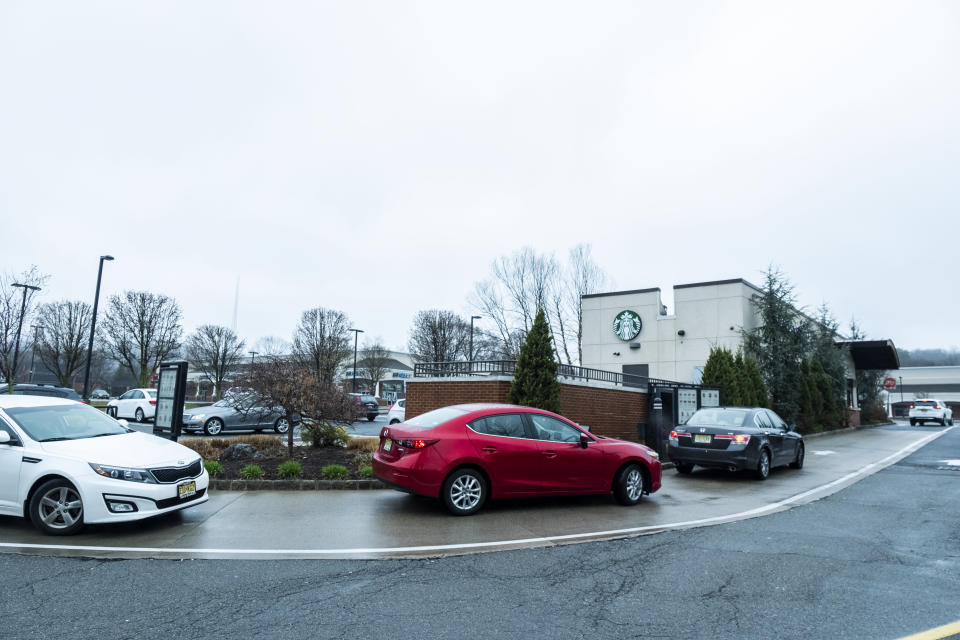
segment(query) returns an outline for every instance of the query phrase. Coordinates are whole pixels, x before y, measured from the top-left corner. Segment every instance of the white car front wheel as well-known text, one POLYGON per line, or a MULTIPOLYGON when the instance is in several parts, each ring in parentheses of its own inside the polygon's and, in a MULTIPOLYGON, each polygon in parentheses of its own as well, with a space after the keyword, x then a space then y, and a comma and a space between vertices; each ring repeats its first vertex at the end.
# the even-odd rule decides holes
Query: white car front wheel
POLYGON ((83 507, 81 498, 75 487, 66 480, 62 479, 53 479, 41 485, 33 495, 29 504, 29 516, 34 525, 43 532, 50 535, 69 535, 77 532, 84 526, 83 519, 83 507))

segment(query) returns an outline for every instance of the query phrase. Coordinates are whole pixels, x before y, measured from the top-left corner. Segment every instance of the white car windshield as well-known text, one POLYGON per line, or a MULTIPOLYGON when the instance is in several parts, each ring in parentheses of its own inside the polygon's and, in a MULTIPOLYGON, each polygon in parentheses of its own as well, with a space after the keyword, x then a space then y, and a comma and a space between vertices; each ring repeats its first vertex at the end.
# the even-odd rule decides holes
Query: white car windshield
POLYGON ((18 407, 4 409, 7 415, 35 441, 45 442, 80 439, 128 433, 130 431, 99 410, 84 404, 77 404, 30 407, 18 407))

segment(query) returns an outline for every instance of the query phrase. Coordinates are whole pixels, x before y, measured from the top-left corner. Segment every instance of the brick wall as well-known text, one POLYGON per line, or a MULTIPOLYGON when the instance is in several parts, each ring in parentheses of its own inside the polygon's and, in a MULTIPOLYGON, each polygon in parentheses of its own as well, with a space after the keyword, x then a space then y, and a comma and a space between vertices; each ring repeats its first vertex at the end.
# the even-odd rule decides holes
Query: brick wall
MULTIPOLYGON (((593 433, 637 442, 637 424, 647 420, 647 393, 640 391, 601 387, 595 385, 563 383, 560 388, 561 414, 577 423, 589 426, 593 433)), ((407 382, 405 417, 409 418, 445 406, 468 403, 506 403, 511 380, 501 378, 494 380, 459 379, 445 380, 419 380, 407 382)))

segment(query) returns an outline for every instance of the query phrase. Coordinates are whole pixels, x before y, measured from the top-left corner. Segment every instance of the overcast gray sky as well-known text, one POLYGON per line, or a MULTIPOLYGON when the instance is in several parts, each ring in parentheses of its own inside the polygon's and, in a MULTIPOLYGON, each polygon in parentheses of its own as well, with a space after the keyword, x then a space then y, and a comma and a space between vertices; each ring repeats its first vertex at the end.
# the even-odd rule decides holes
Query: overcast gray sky
POLYGON ((829 304, 844 323, 854 314, 871 337, 890 337, 902 348, 958 346, 957 254, 960 247, 960 73, 960 4, 953 2, 472 2, 115 2, 7 2, 0 3, 0 208, 3 243, 0 269, 18 271, 33 263, 52 276, 42 300, 93 298, 98 255, 111 252, 118 260, 106 267, 103 294, 142 288, 174 296, 183 307, 185 328, 232 322, 235 282, 240 279, 239 333, 251 342, 267 334, 289 338, 302 310, 316 305, 344 310, 370 336, 402 349, 415 311, 441 307, 468 314, 467 295, 495 258, 526 245, 563 257, 571 246, 586 241, 619 290, 660 286, 670 299, 672 284, 741 277, 760 284, 762 270, 773 261, 792 278, 803 305, 829 304))

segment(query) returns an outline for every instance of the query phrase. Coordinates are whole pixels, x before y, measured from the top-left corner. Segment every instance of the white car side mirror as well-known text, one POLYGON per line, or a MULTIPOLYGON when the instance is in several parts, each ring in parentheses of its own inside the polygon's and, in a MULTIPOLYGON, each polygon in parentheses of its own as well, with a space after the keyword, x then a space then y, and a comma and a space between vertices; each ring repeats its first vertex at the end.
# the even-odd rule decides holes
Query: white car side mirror
POLYGON ((11 440, 10 434, 5 431, 0 431, 0 444, 8 444, 11 440))

